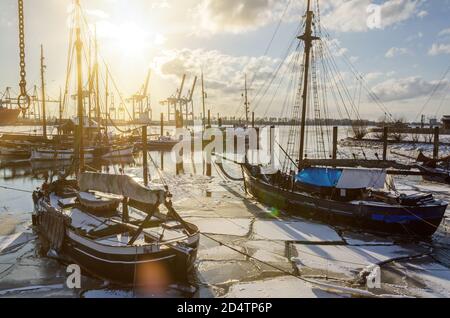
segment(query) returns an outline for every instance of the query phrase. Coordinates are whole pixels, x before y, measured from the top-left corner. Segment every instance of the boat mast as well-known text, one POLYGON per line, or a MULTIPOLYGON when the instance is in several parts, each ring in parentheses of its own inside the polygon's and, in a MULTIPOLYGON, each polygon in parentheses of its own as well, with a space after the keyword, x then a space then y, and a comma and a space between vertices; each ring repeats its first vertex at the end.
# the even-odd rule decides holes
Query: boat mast
POLYGON ((304 160, 305 148, 306 114, 307 116, 308 96, 309 73, 311 54, 312 42, 315 40, 319 40, 319 38, 312 35, 312 27, 314 15, 313 11, 309 10, 311 9, 310 0, 307 0, 306 24, 305 33, 297 38, 305 42, 304 49, 304 58, 305 64, 303 86, 303 93, 302 97, 303 101, 302 111, 301 126, 300 147, 299 156, 299 162, 302 162, 304 160))
MULTIPOLYGON (((82 69, 82 55, 83 43, 81 37, 81 31, 79 23, 79 16, 77 16, 78 22, 77 20, 76 35, 76 42, 77 70, 77 104, 78 126, 78 132, 77 136, 78 142, 78 150, 75 155, 79 157, 79 172, 84 172, 84 143, 83 139, 84 125, 83 95, 82 69)), ((76 0, 76 4, 78 8, 78 14, 81 9, 79 0, 76 0)))
POLYGON ((59 110, 59 127, 60 127, 59 131, 59 135, 62 135, 62 130, 61 132, 62 124, 63 111, 62 104, 62 91, 60 87, 59 100, 59 106, 58 104, 59 110))
POLYGON ((47 131, 46 110, 46 104, 45 85, 44 72, 45 68, 44 61, 45 61, 44 56, 43 45, 41 45, 41 63, 40 67, 41 77, 41 81, 42 107, 42 114, 43 118, 42 122, 43 134, 44 139, 47 139, 47 131))
POLYGON ((244 97, 245 101, 244 101, 246 117, 246 124, 248 127, 249 123, 249 109, 248 96, 247 79, 247 74, 245 74, 245 89, 244 97))
POLYGON ((203 116, 203 127, 204 131, 206 127, 206 110, 205 101, 206 95, 205 97, 204 82, 204 78, 203 71, 202 69, 201 78, 202 94, 202 98, 203 116))
MULTIPOLYGON (((106 135, 108 132, 108 121, 110 116, 109 113, 109 104, 108 106, 109 100, 109 71, 107 66, 105 66, 106 70, 105 81, 105 113, 106 111, 105 120, 105 129, 106 135)), ((100 126, 100 123, 99 124, 100 126)))
POLYGON ((100 132, 101 128, 101 119, 100 100, 99 79, 99 73, 98 52, 98 45, 96 27, 95 29, 95 67, 96 87, 96 119, 99 129, 100 132))

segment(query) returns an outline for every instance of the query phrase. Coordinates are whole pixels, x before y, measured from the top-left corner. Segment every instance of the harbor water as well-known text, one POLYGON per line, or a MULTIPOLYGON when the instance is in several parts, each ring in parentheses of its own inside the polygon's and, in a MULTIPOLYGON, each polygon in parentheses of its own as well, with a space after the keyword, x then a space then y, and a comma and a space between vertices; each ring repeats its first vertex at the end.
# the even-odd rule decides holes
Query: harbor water
MULTIPOLYGON (((205 176, 205 168, 201 161, 184 160, 184 173, 177 175, 172 153, 150 150, 150 180, 158 186, 167 183, 174 197, 174 206, 184 219, 199 226, 202 236, 197 262, 188 284, 173 284, 162 293, 154 294, 132 289, 123 289, 83 273, 81 288, 70 289, 67 284, 67 264, 42 253, 39 244, 31 228, 32 203, 31 192, 42 184, 44 178, 53 176, 64 167, 54 163, 31 163, 27 160, 0 159, 0 297, 200 297, 250 297, 254 298, 277 297, 361 297, 383 295, 413 297, 450 297, 450 210, 433 239, 425 241, 413 241, 399 237, 371 234, 348 228, 336 227, 287 215, 282 211, 261 204, 247 194, 242 182, 230 180, 214 163, 211 177, 205 176), (375 266, 379 267, 379 286, 366 286, 364 278, 375 266)), ((450 188, 446 185, 422 181, 422 177, 395 177, 399 191, 432 193, 439 199, 450 201, 450 188)), ((133 157, 88 164, 95 170, 110 173, 124 173, 142 177, 142 155, 138 154, 133 157)), ((383 150, 375 146, 364 150, 360 147, 339 147, 339 157, 373 158, 383 150)), ((242 176, 239 166, 231 162, 223 162, 227 174, 237 178, 242 176)), ((14 127, 10 132, 40 132, 32 127, 14 127)), ((397 150, 409 154, 418 149, 396 146, 397 150)), ((340 140, 349 136, 348 128, 340 128, 340 140)), ((288 128, 281 128, 281 141, 285 143, 288 128)), ((315 143, 311 140, 309 153, 313 154, 315 143)), ((392 154, 392 159, 400 161, 405 159, 392 154)), ((2 133, 9 128, 3 126, 2 133)))

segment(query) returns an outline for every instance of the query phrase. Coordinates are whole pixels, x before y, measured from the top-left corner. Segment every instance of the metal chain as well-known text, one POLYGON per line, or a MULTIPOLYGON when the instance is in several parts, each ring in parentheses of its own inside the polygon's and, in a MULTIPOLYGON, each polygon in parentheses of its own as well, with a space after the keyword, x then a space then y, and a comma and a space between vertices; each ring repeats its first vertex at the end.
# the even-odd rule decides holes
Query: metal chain
POLYGON ((18 106, 23 110, 27 110, 30 106, 31 101, 26 89, 26 74, 25 51, 25 36, 24 19, 24 15, 23 0, 18 0, 18 6, 19 28, 19 39, 20 61, 20 84, 19 82, 20 90, 20 94, 18 98, 18 106))

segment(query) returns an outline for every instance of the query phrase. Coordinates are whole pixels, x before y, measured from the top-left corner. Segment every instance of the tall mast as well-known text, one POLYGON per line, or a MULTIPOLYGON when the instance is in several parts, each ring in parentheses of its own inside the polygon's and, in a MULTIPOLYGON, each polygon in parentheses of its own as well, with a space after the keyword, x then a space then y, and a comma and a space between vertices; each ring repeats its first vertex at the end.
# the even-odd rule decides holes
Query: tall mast
POLYGON ((248 96, 247 79, 247 74, 245 74, 245 91, 244 96, 245 100, 244 104, 245 106, 246 120, 246 124, 248 127, 249 121, 249 109, 248 96))
POLYGON ((106 111, 105 120, 105 129, 106 133, 108 132, 108 128, 109 112, 109 104, 108 106, 109 100, 109 71, 107 66, 105 66, 106 71, 105 80, 105 107, 106 111))
POLYGON ((303 101, 302 111, 301 126, 300 147, 299 156, 299 162, 302 162, 304 160, 305 148, 306 114, 307 116, 308 96, 309 73, 311 54, 312 42, 315 40, 319 40, 319 38, 312 35, 312 27, 314 15, 313 11, 310 10, 310 0, 307 0, 306 24, 305 33, 301 36, 297 38, 305 42, 304 48, 304 58, 305 64, 303 86, 303 93, 302 97, 303 101))
POLYGON ((41 63, 40 67, 41 75, 41 82, 42 88, 41 86, 42 102, 42 113, 43 119, 42 123, 43 127, 43 136, 46 140, 47 138, 47 131, 46 110, 46 101, 45 86, 44 69, 45 71, 43 45, 41 45, 41 63))
POLYGON ((62 91, 60 87, 59 102, 59 125, 60 129, 59 130, 59 134, 62 134, 61 128, 62 126, 63 108, 62 110, 62 91))
POLYGON ((95 62, 96 90, 96 120, 99 126, 99 131, 101 128, 101 120, 100 101, 99 80, 99 72, 98 53, 98 45, 96 29, 95 27, 95 62))
POLYGON ((202 98, 203 116, 203 127, 205 130, 206 124, 206 113, 205 98, 204 81, 204 77, 203 72, 202 70, 201 77, 202 94, 202 98))
MULTIPOLYGON (((77 98, 78 130, 77 136, 78 142, 78 153, 74 153, 79 157, 79 172, 84 171, 84 143, 83 139, 84 123, 83 98, 83 93, 82 70, 82 54, 83 44, 81 38, 81 32, 79 24, 76 30, 76 45, 77 67, 77 98)), ((77 0, 77 4, 79 7, 79 1, 77 0)))
POLYGON ((91 123, 92 115, 92 92, 93 88, 92 77, 92 56, 91 41, 89 41, 88 56, 88 67, 87 65, 88 73, 88 110, 89 128, 91 123))

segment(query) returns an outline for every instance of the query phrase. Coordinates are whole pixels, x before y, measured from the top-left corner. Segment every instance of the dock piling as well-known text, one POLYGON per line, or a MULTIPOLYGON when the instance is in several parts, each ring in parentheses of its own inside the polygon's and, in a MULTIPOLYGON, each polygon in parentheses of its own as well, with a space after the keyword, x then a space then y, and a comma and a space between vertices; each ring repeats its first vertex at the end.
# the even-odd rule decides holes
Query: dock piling
POLYGON ((142 141, 143 161, 143 174, 144 182, 145 186, 148 186, 149 182, 149 178, 148 161, 148 141, 147 126, 143 126, 142 129, 142 141))
POLYGON ((434 134, 434 146, 433 155, 433 159, 439 159, 439 155, 440 141, 440 131, 439 127, 435 127, 434 134))
POLYGON ((387 161, 388 142, 388 127, 384 127, 383 132, 383 161, 387 161))
POLYGON ((337 155, 338 137, 338 127, 333 127, 333 151, 332 158, 333 160, 337 160, 337 155))

